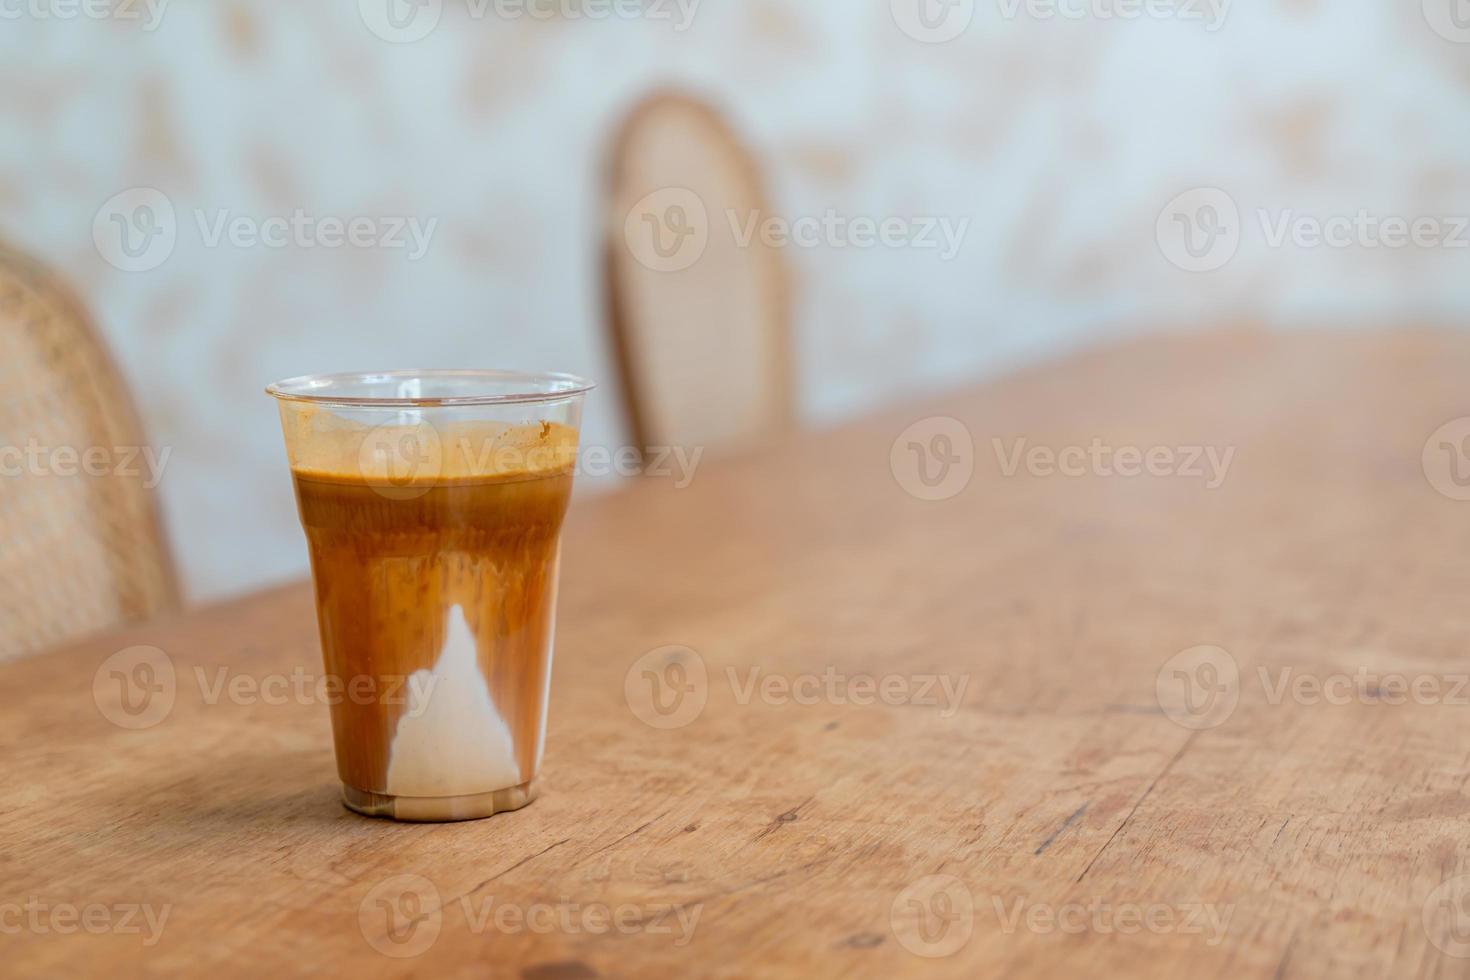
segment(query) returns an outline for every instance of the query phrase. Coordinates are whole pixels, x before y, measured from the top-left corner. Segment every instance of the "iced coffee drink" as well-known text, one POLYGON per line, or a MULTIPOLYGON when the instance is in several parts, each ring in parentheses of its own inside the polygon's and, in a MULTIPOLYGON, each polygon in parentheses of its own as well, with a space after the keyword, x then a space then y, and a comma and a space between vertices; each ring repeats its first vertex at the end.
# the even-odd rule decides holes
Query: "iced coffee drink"
POLYGON ((408 820, 464 820, 520 808, 534 799, 544 737, 555 619, 560 533, 572 489, 584 384, 569 378, 421 372, 301 380, 272 387, 280 401, 299 511, 309 547, 326 675, 332 683, 332 724, 344 802, 359 813, 408 820), (344 401, 366 388, 380 404, 344 401))

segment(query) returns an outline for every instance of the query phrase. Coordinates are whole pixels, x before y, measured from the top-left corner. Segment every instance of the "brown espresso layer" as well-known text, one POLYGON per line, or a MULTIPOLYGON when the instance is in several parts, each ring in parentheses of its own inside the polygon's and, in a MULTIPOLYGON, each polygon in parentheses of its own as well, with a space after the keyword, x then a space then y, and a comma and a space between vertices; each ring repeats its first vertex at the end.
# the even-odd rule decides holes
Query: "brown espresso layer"
MULTIPOLYGON (((495 710, 509 732, 518 777, 506 785, 529 782, 535 775, 544 727, 544 699, 549 679, 560 529, 572 491, 573 475, 568 465, 558 470, 519 471, 480 478, 459 476, 405 488, 333 473, 292 471, 300 511, 309 544, 326 672, 348 692, 332 705, 332 721, 340 776, 345 784, 370 793, 388 794, 395 735, 403 718, 425 707, 415 702, 414 674, 433 670, 454 641, 449 634, 467 624, 479 677, 495 710)), ((450 741, 437 764, 452 772, 459 748, 450 741)), ((429 687, 428 699, 465 694, 429 687)), ((459 787, 470 792, 491 792, 503 786, 459 787)))

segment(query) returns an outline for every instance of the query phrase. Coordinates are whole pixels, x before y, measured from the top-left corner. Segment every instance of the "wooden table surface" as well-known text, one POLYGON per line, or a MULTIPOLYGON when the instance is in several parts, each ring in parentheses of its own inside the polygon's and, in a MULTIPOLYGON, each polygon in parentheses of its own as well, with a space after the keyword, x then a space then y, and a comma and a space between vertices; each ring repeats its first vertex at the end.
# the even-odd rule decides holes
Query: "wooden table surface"
POLYGON ((0 812, 0 973, 26 977, 186 972, 195 976, 394 975, 435 977, 856 976, 1448 977, 1470 973, 1470 665, 1470 506, 1455 459, 1470 425, 1435 430, 1470 413, 1470 338, 1425 332, 1267 335, 1244 331, 1143 341, 1092 353, 741 458, 704 464, 686 489, 665 478, 576 503, 568 530, 543 798, 521 812, 459 825, 402 825, 356 817, 339 806, 326 707, 302 680, 320 670, 310 590, 302 583, 0 667, 5 786, 0 812), (1052 473, 1040 448, 1059 452, 1071 475, 1052 473))

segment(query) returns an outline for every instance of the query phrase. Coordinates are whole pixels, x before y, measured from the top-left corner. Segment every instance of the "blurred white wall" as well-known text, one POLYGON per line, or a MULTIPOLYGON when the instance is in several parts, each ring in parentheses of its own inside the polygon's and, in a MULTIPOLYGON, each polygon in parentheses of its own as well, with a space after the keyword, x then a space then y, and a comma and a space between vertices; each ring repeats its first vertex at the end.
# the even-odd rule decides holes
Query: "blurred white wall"
POLYGON ((622 428, 597 298, 599 159, 618 113, 649 87, 674 82, 719 101, 766 162, 775 209, 782 217, 969 220, 957 254, 910 247, 794 247, 802 408, 814 424, 842 418, 931 383, 950 384, 1127 331, 1256 318, 1269 323, 1470 322, 1470 248, 1441 243, 1377 248, 1360 229, 1346 248, 1268 239, 1279 222, 1358 215, 1445 218, 1441 239, 1453 239, 1453 217, 1470 214, 1470 18, 1462 0, 1240 3, 1198 0, 1122 0, 871 0, 836 5, 799 0, 272 0, 96 6, 97 0, 0 0, 0 234, 61 266, 88 299, 136 392, 154 442, 173 449, 162 485, 168 525, 196 600, 303 573, 305 558, 266 382, 304 372, 394 366, 502 366, 569 370, 607 381, 592 406, 587 441, 617 446, 622 428), (293 215, 438 220, 427 250, 212 243, 199 221, 293 215), (115 197, 138 187, 161 191, 177 220, 167 257, 137 272, 104 239, 115 197), (1221 190, 1181 198, 1201 237, 1237 212, 1236 235, 1196 259, 1169 238, 1175 196, 1201 186, 1221 190))

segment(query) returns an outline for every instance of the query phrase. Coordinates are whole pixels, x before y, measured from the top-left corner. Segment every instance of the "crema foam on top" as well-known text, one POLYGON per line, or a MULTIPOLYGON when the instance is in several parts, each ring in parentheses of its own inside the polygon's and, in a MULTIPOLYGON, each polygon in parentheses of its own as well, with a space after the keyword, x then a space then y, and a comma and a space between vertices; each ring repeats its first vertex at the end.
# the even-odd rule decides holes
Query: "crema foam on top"
POLYGON ((384 412, 382 424, 368 425, 341 417, 328 409, 299 404, 285 414, 288 435, 293 473, 307 478, 354 481, 395 486, 436 485, 487 480, 530 479, 569 472, 575 468, 579 431, 571 426, 545 421, 517 424, 483 421, 430 422, 416 411, 384 412))

